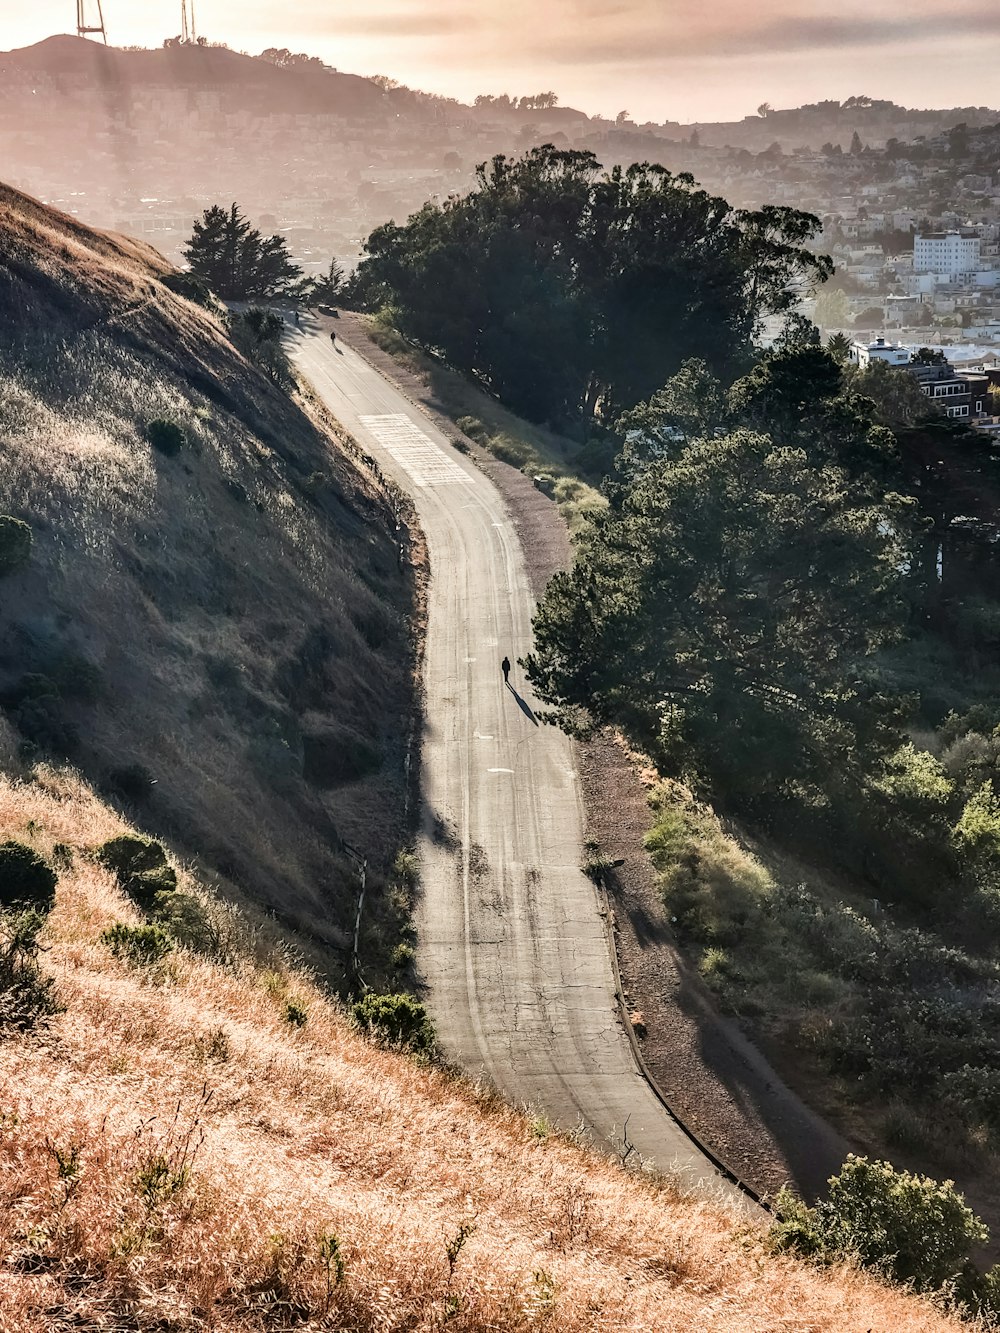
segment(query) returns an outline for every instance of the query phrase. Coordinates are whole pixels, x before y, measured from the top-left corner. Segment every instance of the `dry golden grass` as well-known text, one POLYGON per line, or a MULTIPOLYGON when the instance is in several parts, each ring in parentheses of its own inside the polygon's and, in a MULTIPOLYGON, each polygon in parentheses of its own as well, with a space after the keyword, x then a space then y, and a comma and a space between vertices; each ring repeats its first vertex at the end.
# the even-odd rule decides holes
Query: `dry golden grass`
POLYGON ((32 560, 5 584, 0 606, 0 693, 15 692, 26 677, 59 675, 60 663, 86 661, 97 683, 86 699, 63 694, 58 717, 78 734, 71 758, 92 781, 113 793, 118 771, 140 764, 156 782, 141 810, 145 823, 218 879, 231 899, 278 912, 331 977, 342 975, 353 919, 356 872, 338 851, 341 837, 365 852, 373 869, 360 950, 374 977, 399 942, 397 914, 387 907, 382 879, 404 835, 405 753, 415 700, 408 618, 413 608, 413 576, 397 556, 397 517, 384 493, 300 401, 280 391, 238 354, 216 315, 182 299, 166 286, 167 262, 139 243, 93 230, 0 184, 0 512, 26 520, 35 532, 32 560), (156 453, 147 435, 150 422, 164 417, 183 427, 187 443, 176 458, 156 453))
POLYGON ((596 1333, 601 1330, 861 1330, 930 1332, 955 1326, 928 1306, 847 1270, 824 1273, 765 1254, 757 1237, 714 1204, 681 1197, 669 1184, 625 1176, 616 1166, 561 1138, 537 1136, 527 1119, 439 1071, 366 1044, 309 980, 277 965, 243 961, 227 968, 179 951, 156 970, 137 970, 112 959, 98 936, 114 920, 134 920, 133 910, 87 850, 124 827, 73 772, 44 769, 32 785, 0 778, 0 838, 21 837, 48 854, 57 842, 74 849, 45 936, 44 966, 55 975, 64 1011, 44 1033, 0 1043, 0 1330, 17 1333, 67 1329, 193 1330, 197 1329, 508 1330, 596 1333), (292 1028, 282 1016, 291 995, 309 1011, 305 1028, 292 1028))

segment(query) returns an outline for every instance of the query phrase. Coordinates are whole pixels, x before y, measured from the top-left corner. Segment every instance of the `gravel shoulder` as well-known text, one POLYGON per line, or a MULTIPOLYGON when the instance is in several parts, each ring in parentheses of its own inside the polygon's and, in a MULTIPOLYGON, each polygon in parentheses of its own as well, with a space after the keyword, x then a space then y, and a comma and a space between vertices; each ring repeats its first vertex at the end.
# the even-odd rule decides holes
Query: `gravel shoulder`
MULTIPOLYGON (((579 747, 579 770, 589 833, 608 857, 623 862, 608 878, 607 887, 626 1007, 641 1012, 647 1034, 640 1045, 646 1066, 676 1116, 744 1182, 765 1197, 791 1181, 805 1197, 813 1199, 853 1146, 803 1103, 734 1022, 719 1014, 708 991, 677 949, 664 915, 652 866, 641 842, 650 822, 647 795, 638 764, 609 733, 579 747)), ((361 353, 427 413, 438 427, 471 456, 501 491, 519 533, 535 594, 539 597, 549 577, 571 560, 571 546, 556 506, 521 472, 499 461, 462 434, 441 408, 424 379, 371 342, 359 317, 344 313, 338 323, 338 336, 361 353)))

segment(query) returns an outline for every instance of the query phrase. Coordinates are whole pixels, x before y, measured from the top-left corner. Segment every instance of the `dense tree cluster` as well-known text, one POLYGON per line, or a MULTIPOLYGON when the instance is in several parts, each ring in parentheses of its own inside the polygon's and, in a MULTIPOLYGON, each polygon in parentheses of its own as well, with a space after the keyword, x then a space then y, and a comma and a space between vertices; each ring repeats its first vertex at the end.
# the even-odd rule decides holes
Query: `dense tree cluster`
POLYGON ((530 676, 541 694, 571 726, 608 723, 622 727, 670 770, 699 780, 718 796, 773 813, 777 805, 869 801, 866 820, 879 802, 901 808, 889 759, 903 742, 901 693, 881 663, 886 649, 931 624, 974 642, 968 610, 977 597, 996 600, 997 513, 1000 508, 1000 465, 987 441, 933 413, 911 377, 881 366, 862 371, 847 367, 801 328, 726 389, 703 360, 690 359, 658 392, 619 419, 622 450, 608 487, 609 507, 584 532, 573 569, 553 579, 539 608, 530 676))
POLYGON ((913 518, 905 501, 859 493, 845 469, 744 428, 720 439, 700 440, 637 468, 629 482, 613 489, 609 508, 594 520, 572 569, 551 581, 536 621, 536 645, 529 672, 536 689, 572 720, 581 709, 598 722, 622 726, 671 772, 707 776, 715 793, 749 802, 791 788, 823 791, 835 771, 843 781, 854 775, 863 756, 888 752, 898 744, 890 709, 867 665, 877 649, 900 639, 906 622, 901 570, 908 558, 913 518))
POLYGON ((476 187, 468 196, 426 206, 403 226, 388 223, 371 234, 353 286, 353 296, 369 309, 387 308, 401 333, 438 354, 517 410, 535 420, 564 424, 584 418, 608 421, 654 392, 687 356, 700 356, 721 373, 734 372, 749 362, 753 339, 766 315, 790 310, 802 288, 829 275, 829 262, 805 248, 820 226, 810 215, 770 205, 756 212, 740 211, 697 188, 692 178, 646 164, 605 172, 591 152, 561 151, 548 144, 514 160, 500 155, 478 169, 476 187))
POLYGON ((194 224, 192 237, 184 253, 192 273, 221 298, 227 300, 266 299, 284 293, 301 275, 301 270, 291 257, 285 238, 279 235, 266 236, 251 226, 237 204, 233 203, 228 210, 218 205, 208 208, 194 224))
POLYGON ((497 95, 481 94, 475 98, 475 107, 480 108, 493 108, 501 111, 512 112, 520 110, 547 110, 556 107, 559 100, 557 95, 551 91, 528 96, 512 97, 506 94, 497 95))

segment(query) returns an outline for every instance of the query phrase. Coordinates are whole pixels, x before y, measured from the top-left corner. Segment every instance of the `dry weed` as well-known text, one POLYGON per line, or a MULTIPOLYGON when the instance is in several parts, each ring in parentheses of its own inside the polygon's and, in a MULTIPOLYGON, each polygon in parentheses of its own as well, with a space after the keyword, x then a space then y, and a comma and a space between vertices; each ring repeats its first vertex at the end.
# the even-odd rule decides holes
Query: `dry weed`
POLYGON ((305 1028, 291 1028, 282 1016, 287 986, 250 960, 227 968, 179 951, 172 975, 158 981, 112 960, 97 938, 110 919, 130 919, 131 908, 87 850, 124 827, 70 771, 48 771, 32 786, 0 779, 0 837, 26 837, 47 855, 58 842, 72 848, 45 943, 65 1010, 44 1033, 0 1044, 0 1327, 6 1333, 78 1328, 263 1330, 285 1328, 374 1330, 549 1330, 553 1333, 609 1333, 613 1330, 910 1330, 925 1333, 952 1326, 931 1308, 850 1271, 821 1272, 765 1255, 756 1238, 713 1203, 682 1197, 669 1184, 626 1177, 611 1164, 557 1136, 539 1136, 525 1118, 440 1072, 371 1046, 355 1036, 337 1008, 301 976, 292 979, 310 1014, 305 1028))

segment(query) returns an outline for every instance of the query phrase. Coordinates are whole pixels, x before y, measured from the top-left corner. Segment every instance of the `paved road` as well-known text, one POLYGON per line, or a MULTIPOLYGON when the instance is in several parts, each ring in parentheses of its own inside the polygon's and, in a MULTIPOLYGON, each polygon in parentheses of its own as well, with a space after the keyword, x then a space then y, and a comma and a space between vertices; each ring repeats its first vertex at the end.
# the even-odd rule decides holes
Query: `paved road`
POLYGON ((598 1141, 620 1143, 626 1119, 628 1139, 644 1157, 680 1172, 689 1184, 732 1190, 670 1118, 636 1070, 616 1014, 613 975, 597 892, 582 872, 583 816, 572 741, 555 728, 538 724, 516 660, 530 650, 533 601, 516 530, 497 490, 395 386, 346 345, 333 348, 326 333, 299 336, 293 356, 329 409, 413 498, 428 546, 431 571, 425 668, 426 711, 422 758, 424 825, 419 844, 424 889, 418 911, 418 957, 439 1039, 448 1055, 473 1074, 484 1072, 509 1099, 530 1105, 562 1128, 584 1123, 598 1141), (516 663, 507 689, 499 665, 505 654, 516 663))

